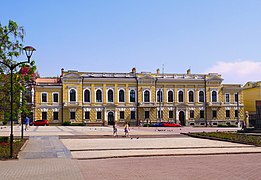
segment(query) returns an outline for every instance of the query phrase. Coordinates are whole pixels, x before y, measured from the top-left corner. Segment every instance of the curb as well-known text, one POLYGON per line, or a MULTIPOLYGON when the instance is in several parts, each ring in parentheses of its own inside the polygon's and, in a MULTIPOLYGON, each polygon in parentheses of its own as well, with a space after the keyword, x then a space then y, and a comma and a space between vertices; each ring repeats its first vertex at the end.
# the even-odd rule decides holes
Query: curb
POLYGON ((29 139, 27 139, 23 145, 20 149, 20 150, 17 156, 17 159, 20 159, 20 156, 19 156, 22 151, 24 150, 27 145, 29 141, 29 139))

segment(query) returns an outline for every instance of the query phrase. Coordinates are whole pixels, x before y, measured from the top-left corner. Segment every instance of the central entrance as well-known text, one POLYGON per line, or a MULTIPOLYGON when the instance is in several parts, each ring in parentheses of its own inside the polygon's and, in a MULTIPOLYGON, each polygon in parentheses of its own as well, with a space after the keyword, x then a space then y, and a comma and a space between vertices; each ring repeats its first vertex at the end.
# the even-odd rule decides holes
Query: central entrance
POLYGON ((115 121, 114 123, 114 113, 110 111, 109 113, 108 111, 108 125, 114 125, 115 121))
POLYGON ((184 111, 180 111, 179 113, 179 117, 180 125, 185 126, 186 125, 185 122, 185 115, 184 111))

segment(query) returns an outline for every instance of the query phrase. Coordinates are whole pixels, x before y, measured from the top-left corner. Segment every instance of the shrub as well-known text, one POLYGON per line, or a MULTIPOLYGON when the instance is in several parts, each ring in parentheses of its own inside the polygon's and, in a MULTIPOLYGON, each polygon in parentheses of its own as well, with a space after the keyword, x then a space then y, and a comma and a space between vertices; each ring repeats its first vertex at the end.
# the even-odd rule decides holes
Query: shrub
POLYGON ((66 121, 61 124, 64 126, 70 126, 71 124, 71 122, 70 121, 66 121))
POLYGON ((10 138, 6 137, 0 137, 0 142, 8 142, 8 139, 10 138))

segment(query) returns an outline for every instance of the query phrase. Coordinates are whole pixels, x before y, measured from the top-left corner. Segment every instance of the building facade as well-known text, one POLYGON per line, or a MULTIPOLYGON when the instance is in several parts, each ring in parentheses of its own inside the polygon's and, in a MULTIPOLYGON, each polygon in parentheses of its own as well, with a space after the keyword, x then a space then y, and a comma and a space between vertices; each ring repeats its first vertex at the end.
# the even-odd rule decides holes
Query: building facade
POLYGON ((247 82, 243 87, 244 99, 245 111, 248 111, 250 115, 251 114, 256 114, 256 101, 259 100, 260 102, 261 98, 261 81, 257 81, 259 82, 247 82))
POLYGON ((98 73, 90 72, 66 71, 62 70, 60 78, 37 78, 33 93, 34 109, 34 120, 39 119, 48 119, 50 123, 62 123, 68 121, 75 123, 80 123, 84 122, 88 125, 110 125, 116 123, 120 125, 127 122, 134 125, 138 125, 146 123, 163 122, 172 122, 179 123, 184 126, 189 126, 198 125, 205 126, 206 124, 215 126, 219 124, 235 124, 240 120, 244 120, 244 109, 242 88, 240 84, 222 84, 223 80, 219 74, 212 73, 206 74, 191 74, 189 69, 186 74, 162 74, 158 69, 156 73, 146 72, 137 73, 134 67, 130 73, 98 73))

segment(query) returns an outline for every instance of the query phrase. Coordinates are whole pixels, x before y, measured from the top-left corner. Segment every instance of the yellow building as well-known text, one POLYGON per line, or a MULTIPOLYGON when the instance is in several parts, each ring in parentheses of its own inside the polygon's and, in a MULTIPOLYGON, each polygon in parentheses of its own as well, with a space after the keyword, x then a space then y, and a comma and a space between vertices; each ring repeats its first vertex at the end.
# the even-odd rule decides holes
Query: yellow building
POLYGON ((260 102, 261 98, 261 81, 257 82, 247 82, 243 87, 244 100, 245 110, 249 112, 249 114, 256 114, 256 101, 259 100, 260 102))
POLYGON ((223 80, 220 75, 215 73, 203 74, 191 74, 189 69, 186 74, 162 74, 158 69, 156 73, 146 72, 137 73, 134 67, 130 73, 104 73, 69 71, 62 70, 60 78, 37 78, 34 93, 35 108, 34 111, 34 119, 48 119, 50 123, 60 123, 68 121, 75 123, 80 123, 85 122, 89 125, 110 125, 114 123, 121 124, 128 122, 134 125, 137 125, 149 122, 172 122, 179 123, 184 126, 197 125, 205 126, 206 124, 215 126, 219 124, 236 124, 238 120, 237 113, 239 108, 239 119, 243 120, 244 114, 242 88, 239 84, 222 84, 223 80))

